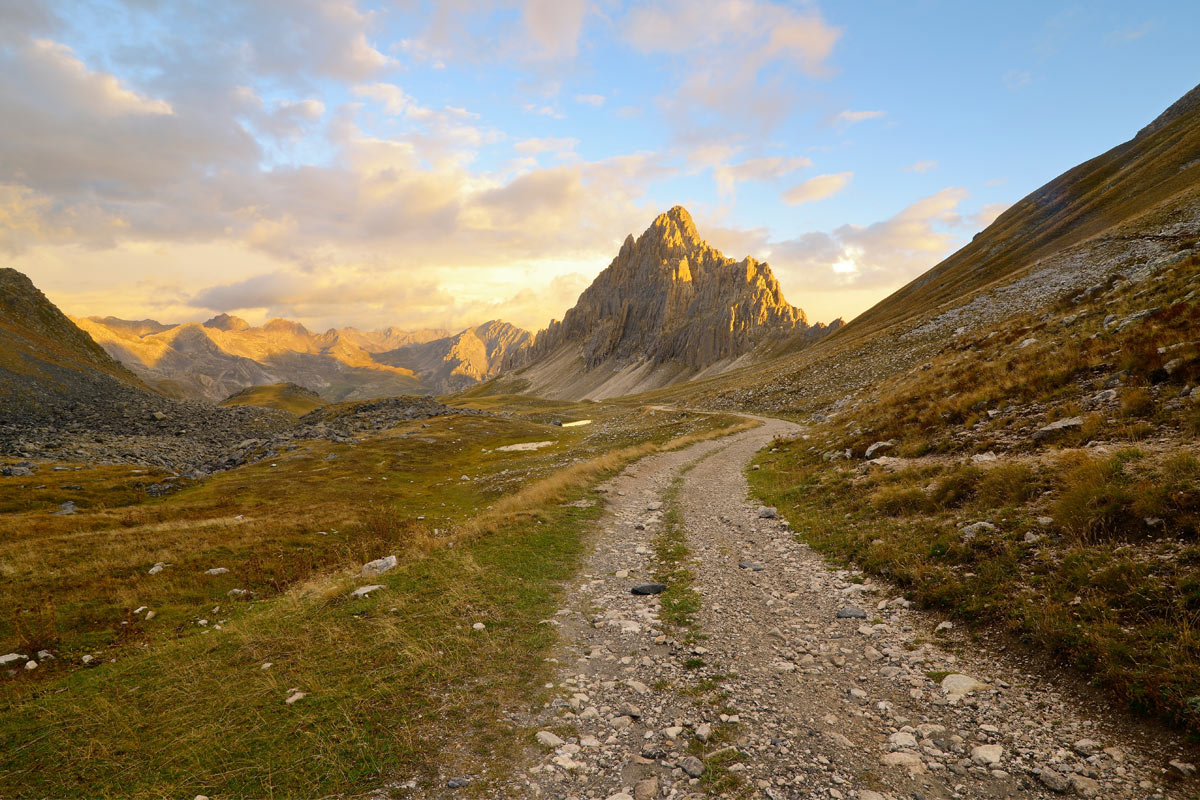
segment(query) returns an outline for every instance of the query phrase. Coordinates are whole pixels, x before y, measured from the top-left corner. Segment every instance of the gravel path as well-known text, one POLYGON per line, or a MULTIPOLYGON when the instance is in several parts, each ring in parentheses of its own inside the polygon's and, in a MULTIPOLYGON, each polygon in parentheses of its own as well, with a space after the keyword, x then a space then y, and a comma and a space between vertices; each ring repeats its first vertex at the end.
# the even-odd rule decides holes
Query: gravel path
POLYGON ((969 645, 953 631, 934 633, 940 619, 912 609, 895 592, 854 571, 835 569, 797 539, 786 523, 748 502, 744 466, 773 436, 794 434, 797 426, 774 419, 755 430, 644 459, 602 487, 610 501, 588 561, 567 594, 571 601, 551 621, 560 627, 558 697, 535 717, 512 719, 541 732, 520 772, 491 796, 594 800, 648 800, 653 797, 856 798, 1023 798, 1069 796, 1116 798, 1186 798, 1200 796, 1196 780, 1172 778, 1169 759, 1188 760, 1182 750, 1164 753, 1161 734, 1140 740, 1138 726, 1097 718, 1057 681, 1023 672, 1017 659, 969 645), (692 631, 669 627, 659 620, 659 597, 631 595, 631 587, 651 580, 657 563, 654 548, 670 486, 683 473, 674 501, 683 518, 696 590, 703 597, 698 623, 692 631))

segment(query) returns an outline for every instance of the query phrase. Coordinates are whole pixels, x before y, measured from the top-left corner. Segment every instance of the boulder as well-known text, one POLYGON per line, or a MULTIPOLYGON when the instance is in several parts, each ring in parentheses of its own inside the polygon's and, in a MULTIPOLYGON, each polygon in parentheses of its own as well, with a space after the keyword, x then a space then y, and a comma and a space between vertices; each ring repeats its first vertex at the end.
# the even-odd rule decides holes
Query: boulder
POLYGON ((374 577, 385 573, 395 568, 399 562, 395 555, 390 555, 385 557, 368 562, 361 567, 361 577, 374 577))
POLYGON ((1085 420, 1080 416, 1076 416, 1058 420, 1047 425, 1037 430, 1033 435, 1034 441, 1042 441, 1053 438, 1060 433, 1064 431, 1075 430, 1082 428, 1085 420))

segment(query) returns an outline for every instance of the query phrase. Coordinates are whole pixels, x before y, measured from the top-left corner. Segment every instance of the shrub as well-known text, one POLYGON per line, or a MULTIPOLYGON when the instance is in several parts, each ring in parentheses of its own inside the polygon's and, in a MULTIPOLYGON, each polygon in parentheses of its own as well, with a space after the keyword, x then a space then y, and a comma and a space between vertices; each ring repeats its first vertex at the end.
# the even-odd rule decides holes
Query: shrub
POLYGON ((941 508, 953 508, 961 506, 975 497, 980 482, 983 476, 983 472, 980 468, 973 466, 963 466, 945 474, 936 482, 931 495, 931 501, 941 508))
POLYGON ((881 489, 872 496, 872 504, 879 512, 889 516, 900 516, 906 514, 925 512, 931 510, 932 504, 928 496, 921 489, 914 487, 903 487, 889 486, 881 489))
POLYGON ((1024 463, 1006 463, 987 470, 979 482, 976 494, 976 502, 984 507, 993 508, 1008 505, 1018 505, 1027 502, 1040 494, 1044 487, 1044 483, 1032 466, 1024 463))

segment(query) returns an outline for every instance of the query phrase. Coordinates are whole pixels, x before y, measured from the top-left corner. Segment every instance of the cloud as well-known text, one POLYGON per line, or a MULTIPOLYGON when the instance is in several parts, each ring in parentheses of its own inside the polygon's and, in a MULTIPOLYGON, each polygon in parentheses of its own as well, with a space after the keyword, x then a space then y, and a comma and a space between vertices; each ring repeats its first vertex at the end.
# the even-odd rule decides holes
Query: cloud
POLYGON ((1111 32, 1104 37, 1105 43, 1118 45, 1128 43, 1139 40, 1143 38, 1153 31, 1156 26, 1153 21, 1147 21, 1137 26, 1129 26, 1118 29, 1111 32))
POLYGON ((925 174, 937 168, 938 162, 934 160, 922 160, 903 167, 903 171, 925 174))
POLYGON ((935 264, 948 253, 959 237, 964 221, 957 211, 959 205, 967 196, 966 189, 950 187, 915 202, 888 219, 864 226, 846 224, 828 232, 812 232, 790 240, 766 243, 772 265, 789 278, 789 283, 806 288, 896 288, 935 264))
POLYGON ((606 97, 601 94, 577 94, 574 98, 577 103, 588 105, 595 107, 600 107, 604 105, 606 101, 606 97))
POLYGON ((838 173, 819 175, 789 189, 782 194, 783 201, 790 205, 796 205, 814 202, 831 196, 839 192, 849 183, 853 176, 854 172, 842 172, 838 173))
POLYGON ((585 0, 525 0, 523 7, 523 20, 530 39, 538 46, 537 55, 542 58, 553 59, 572 58, 576 55, 586 7, 585 0))
POLYGON ((622 34, 633 47, 645 54, 670 56, 678 71, 679 83, 674 92, 660 99, 665 116, 675 125, 679 138, 695 140, 704 136, 707 130, 747 129, 759 134, 772 130, 792 113, 799 99, 797 74, 811 78, 823 77, 831 73, 826 63, 842 31, 826 23, 816 9, 798 9, 765 0, 718 0, 705 4, 704 13, 697 13, 691 0, 669 0, 663 3, 636 7, 624 18, 622 34))
POLYGON ((527 103, 522 106, 524 111, 532 114, 549 117, 555 119, 564 119, 565 115, 553 106, 544 104, 540 105, 532 103, 527 103))
POLYGON ((887 113, 881 110, 865 111, 857 111, 845 110, 835 115, 834 119, 834 123, 847 125, 884 117, 887 113))
POLYGON ((1010 70, 1002 76, 1002 81, 1007 88, 1014 91, 1023 88, 1032 82, 1032 75, 1030 71, 1014 70, 1010 70))
POLYGON ((749 181, 770 181, 777 180, 797 170, 812 166, 811 158, 803 157, 772 156, 750 159, 734 164, 719 163, 713 167, 714 175, 719 191, 723 196, 732 195, 738 183, 749 181))

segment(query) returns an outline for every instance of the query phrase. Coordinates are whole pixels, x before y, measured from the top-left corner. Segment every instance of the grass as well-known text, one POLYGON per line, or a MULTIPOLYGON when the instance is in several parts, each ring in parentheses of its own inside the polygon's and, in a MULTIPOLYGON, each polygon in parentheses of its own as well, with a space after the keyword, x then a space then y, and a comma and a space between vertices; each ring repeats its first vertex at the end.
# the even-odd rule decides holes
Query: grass
POLYGON ((818 449, 798 441, 759 456, 760 469, 749 474, 755 493, 766 503, 776 505, 815 549, 895 582, 921 604, 955 616, 968 623, 997 625, 1077 668, 1127 706, 1200 734, 1200 462, 1189 452, 1173 451, 1155 456, 1127 449, 1103 458, 1074 450, 1048 459, 1012 459, 986 468, 954 461, 890 471, 858 469, 822 459, 818 449), (993 523, 997 530, 966 536, 959 531, 964 524, 983 520, 993 523))
POLYGON ((282 410, 300 416, 330 404, 316 393, 292 383, 275 384, 248 387, 232 395, 219 404, 227 407, 245 405, 257 406, 282 410))
MULTIPOLYGON (((653 577, 656 582, 666 585, 667 589, 660 595, 662 621, 677 628, 691 630, 695 628, 697 621, 696 617, 701 607, 701 597, 694 588, 695 576, 687 565, 690 552, 687 546, 686 533, 677 501, 682 478, 678 477, 663 495, 664 512, 659 530, 652 544, 655 553, 656 565, 653 577)), ((704 665, 702 660, 696 659, 700 664, 685 663, 685 668, 694 669, 704 665)))
POLYGON ((592 426, 564 430, 517 417, 448 417, 402 426, 352 446, 309 441, 277 460, 225 473, 155 500, 137 486, 161 478, 124 467, 103 468, 0 479, 0 564, 9 591, 0 598, 0 649, 24 652, 46 647, 57 655, 36 670, 0 676, 0 784, 6 793, 39 796, 319 796, 368 790, 396 777, 429 782, 445 766, 480 776, 475 785, 486 786, 489 768, 507 763, 522 739, 499 715, 538 703, 554 629, 539 623, 557 609, 559 587, 577 566, 583 532, 599 510, 572 506, 595 482, 642 454, 711 436, 742 421, 605 406, 592 426), (33 487, 50 475, 69 475, 80 510, 75 516, 50 516, 58 498, 33 487), (357 565, 390 552, 401 556, 398 569, 369 581, 356 578, 357 565), (554 438, 555 446, 528 454, 495 452, 501 444, 554 438), (349 598, 349 590, 368 581, 386 586, 366 599, 349 598), (232 587, 256 592, 249 602, 229 598, 232 587), (283 703, 292 688, 308 693, 292 706, 283 703), (84 653, 97 655, 99 666, 79 667, 84 653), (146 573, 156 560, 171 564, 157 576, 146 573), (212 566, 226 566, 226 575, 204 575, 212 566), (148 621, 140 605, 157 612, 148 621))

